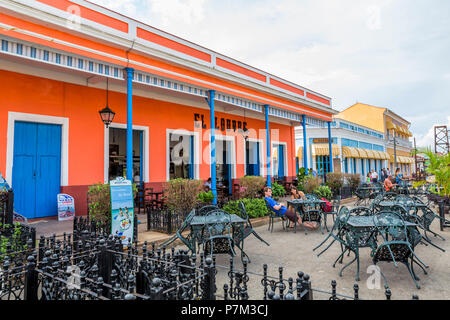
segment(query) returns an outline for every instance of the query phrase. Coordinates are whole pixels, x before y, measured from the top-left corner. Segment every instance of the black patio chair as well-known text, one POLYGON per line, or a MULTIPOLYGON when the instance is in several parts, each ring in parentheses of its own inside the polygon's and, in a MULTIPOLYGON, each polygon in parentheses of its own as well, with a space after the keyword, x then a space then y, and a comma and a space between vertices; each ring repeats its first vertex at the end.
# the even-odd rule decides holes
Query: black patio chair
POLYGON ((221 209, 217 206, 213 205, 207 205, 202 207, 196 211, 195 215, 199 216, 203 216, 207 214, 208 212, 216 210, 220 210, 221 209))
MULTIPOLYGON (((414 252, 411 242, 411 236, 408 237, 407 229, 402 216, 395 212, 383 212, 374 218, 374 222, 377 230, 383 239, 383 243, 379 246, 377 248, 373 254, 373 262, 375 266, 379 262, 394 262, 395 267, 399 267, 397 262, 403 263, 407 268, 417 288, 421 289, 416 280, 418 278, 411 267, 413 262, 412 259, 416 258, 426 269, 428 266, 420 260, 414 252), (395 220, 400 223, 396 224, 390 224, 385 222, 395 220)), ((380 272, 385 282, 385 286, 388 287, 388 283, 386 278, 380 270, 380 272)), ((417 240, 413 240, 413 244, 418 244, 417 240)))

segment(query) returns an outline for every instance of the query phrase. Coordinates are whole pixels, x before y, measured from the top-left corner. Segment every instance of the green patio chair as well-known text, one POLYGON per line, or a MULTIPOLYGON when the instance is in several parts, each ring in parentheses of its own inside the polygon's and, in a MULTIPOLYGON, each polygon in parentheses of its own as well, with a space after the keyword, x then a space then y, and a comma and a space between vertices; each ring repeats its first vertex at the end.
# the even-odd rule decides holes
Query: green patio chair
POLYGON ((274 220, 278 218, 281 219, 282 223, 282 226, 283 230, 286 230, 285 226, 285 222, 287 227, 289 222, 284 216, 277 216, 275 212, 266 199, 264 199, 266 206, 269 212, 269 225, 268 230, 271 230, 272 233, 273 231, 274 220))
MULTIPOLYGON (((417 288, 420 289, 416 279, 418 278, 411 267, 415 259, 428 269, 428 266, 420 260, 414 252, 413 246, 418 244, 418 239, 412 239, 410 234, 409 236, 402 216, 395 212, 383 212, 379 215, 374 217, 374 222, 377 230, 383 239, 383 243, 375 249, 372 255, 374 265, 380 262, 393 262, 396 268, 398 266, 398 262, 403 263, 407 268, 417 288)), ((386 278, 380 270, 380 272, 385 282, 386 287, 388 287, 388 283, 386 278)), ((414 236, 418 236, 416 232, 414 236)))
POLYGON ((179 229, 176 231, 175 235, 170 238, 164 242, 160 245, 160 248, 164 248, 175 241, 175 240, 179 239, 183 242, 194 255, 196 251, 193 247, 193 243, 192 234, 190 233, 185 237, 182 233, 188 229, 190 228, 190 224, 195 214, 195 210, 192 210, 186 217, 179 229))
POLYGON ((233 227, 231 221, 231 216, 226 213, 220 214, 216 211, 213 215, 217 218, 212 222, 205 225, 205 229, 207 230, 207 237, 205 237, 203 244, 204 252, 205 256, 209 255, 222 254, 229 254, 235 256, 236 254, 234 249, 235 243, 233 237, 233 227))

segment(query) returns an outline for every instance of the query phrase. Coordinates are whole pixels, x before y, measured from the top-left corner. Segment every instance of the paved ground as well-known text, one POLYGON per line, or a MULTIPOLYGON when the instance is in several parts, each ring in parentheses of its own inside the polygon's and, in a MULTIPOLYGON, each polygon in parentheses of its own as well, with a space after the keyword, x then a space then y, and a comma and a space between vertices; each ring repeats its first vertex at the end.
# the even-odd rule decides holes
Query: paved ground
MULTIPOLYGON (((283 265, 284 271, 284 278, 296 278, 298 270, 310 275, 313 288, 330 291, 332 280, 337 280, 338 293, 353 296, 353 283, 359 283, 361 299, 385 299, 384 292, 384 282, 380 278, 380 289, 369 289, 367 283, 372 274, 366 272, 372 264, 368 248, 362 248, 360 254, 361 269, 359 282, 355 282, 356 268, 356 262, 344 270, 342 278, 337 275, 343 265, 337 264, 335 269, 331 266, 340 253, 340 247, 336 243, 327 251, 319 257, 311 250, 326 237, 326 232, 323 236, 319 230, 309 231, 307 235, 300 227, 295 234, 292 230, 282 231, 281 222, 276 222, 273 232, 268 231, 267 219, 263 219, 255 229, 271 246, 267 246, 252 236, 246 239, 245 249, 252 260, 248 267, 250 277, 248 286, 251 299, 261 299, 263 295, 263 288, 260 283, 261 277, 252 273, 263 274, 263 263, 268 265, 269 276, 278 277, 278 268, 283 265)), ((419 245, 416 249, 416 254, 429 266, 428 275, 424 275, 421 269, 416 266, 415 270, 420 280, 421 290, 416 288, 406 267, 400 263, 397 269, 392 263, 379 263, 380 267, 387 279, 392 292, 392 299, 411 299, 413 294, 417 294, 420 299, 450 299, 450 230, 440 231, 438 221, 434 221, 431 229, 448 239, 444 241, 437 238, 433 241, 447 251, 443 252, 430 246, 419 245)), ((43 234, 49 235, 53 233, 72 232, 72 221, 61 222, 47 219, 46 222, 31 222, 37 229, 37 235, 43 234)), ((217 262, 218 269, 217 278, 218 294, 223 295, 223 286, 227 281, 227 275, 230 257, 226 255, 217 255, 217 262)), ((146 232, 145 215, 139 215, 139 237, 140 241, 160 242, 167 238, 167 235, 155 232, 146 232)), ((235 267, 242 270, 240 255, 234 259, 235 267)), ((330 297, 315 291, 315 299, 327 299, 330 297)), ((344 264, 352 260, 352 255, 344 258, 344 264)))

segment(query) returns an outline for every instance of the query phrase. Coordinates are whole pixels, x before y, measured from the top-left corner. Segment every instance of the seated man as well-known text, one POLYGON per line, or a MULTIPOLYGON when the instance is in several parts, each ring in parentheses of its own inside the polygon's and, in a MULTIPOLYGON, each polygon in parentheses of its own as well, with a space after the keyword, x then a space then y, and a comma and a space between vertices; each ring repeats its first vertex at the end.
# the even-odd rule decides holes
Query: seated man
POLYGON ((387 192, 391 191, 394 186, 397 186, 397 184, 393 184, 392 181, 393 177, 394 176, 390 175, 385 179, 384 184, 384 185, 386 192, 387 192))
MULTIPOLYGON (((271 198, 272 194, 272 190, 269 186, 264 188, 265 199, 271 208, 278 217, 282 217, 283 216, 287 217, 290 221, 291 222, 289 227, 293 228, 293 224, 296 220, 298 222, 297 223, 301 225, 302 221, 300 217, 296 214, 295 210, 291 208, 288 209, 271 198)), ((315 222, 306 222, 302 225, 311 229, 315 229, 317 225, 315 222)))

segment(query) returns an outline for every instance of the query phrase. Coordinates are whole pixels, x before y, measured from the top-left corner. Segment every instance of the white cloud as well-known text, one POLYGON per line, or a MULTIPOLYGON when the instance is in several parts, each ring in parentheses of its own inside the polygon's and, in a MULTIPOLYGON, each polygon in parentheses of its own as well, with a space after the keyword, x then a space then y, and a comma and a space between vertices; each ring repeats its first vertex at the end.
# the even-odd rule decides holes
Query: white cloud
POLYGON ((432 7, 426 2, 380 0, 374 1, 346 0, 339 1, 291 0, 260 0, 256 1, 222 0, 99 0, 98 3, 185 39, 331 97, 335 108, 341 109, 359 101, 381 106, 388 106, 396 113, 408 119, 417 117, 417 123, 411 123, 416 133, 425 137, 427 130, 441 119, 445 102, 450 100, 448 85, 450 66, 448 55, 450 44, 447 40, 450 29, 450 22, 445 13, 450 11, 450 2, 446 0, 435 0, 432 7))

